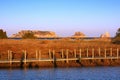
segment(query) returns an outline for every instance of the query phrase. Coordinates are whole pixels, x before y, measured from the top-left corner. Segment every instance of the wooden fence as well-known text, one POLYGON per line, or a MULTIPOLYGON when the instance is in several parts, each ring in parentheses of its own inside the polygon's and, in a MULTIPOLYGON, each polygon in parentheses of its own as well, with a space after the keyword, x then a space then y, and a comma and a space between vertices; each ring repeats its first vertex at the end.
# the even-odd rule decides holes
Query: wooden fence
POLYGON ((58 58, 54 55, 58 53, 54 52, 56 51, 54 50, 49 49, 48 52, 48 56, 50 57, 46 58, 42 58, 42 51, 40 50, 36 50, 35 54, 35 58, 27 58, 27 54, 28 54, 26 50, 24 50, 22 51, 23 55, 20 59, 13 59, 13 51, 10 50, 9 49, 7 53, 8 55, 6 60, 0 60, 0 63, 9 63, 11 65, 13 63, 19 63, 23 62, 25 64, 29 62, 35 62, 50 61, 54 62, 59 61, 66 61, 66 63, 70 63, 68 62, 72 60, 74 61, 78 61, 81 62, 83 60, 89 60, 104 59, 120 59, 120 53, 119 48, 117 48, 113 50, 112 48, 108 49, 101 50, 101 48, 95 49, 94 48, 90 49, 86 48, 85 50, 84 48, 84 52, 82 49, 77 50, 79 49, 74 49, 73 52, 74 56, 73 54, 72 57, 69 57, 70 54, 71 56, 70 51, 69 49, 64 50, 64 49, 61 50, 59 54, 62 56, 59 58, 58 58))

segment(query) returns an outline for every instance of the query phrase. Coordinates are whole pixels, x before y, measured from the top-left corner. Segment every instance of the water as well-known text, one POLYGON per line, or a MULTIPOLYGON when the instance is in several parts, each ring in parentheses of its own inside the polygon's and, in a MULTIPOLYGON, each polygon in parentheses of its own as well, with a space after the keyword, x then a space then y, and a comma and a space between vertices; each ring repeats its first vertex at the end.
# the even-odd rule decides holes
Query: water
POLYGON ((87 67, 83 68, 46 68, 42 69, 44 68, 40 69, 23 69, 25 70, 21 69, 23 70, 19 69, 0 69, 0 80, 120 80, 120 67, 87 67))

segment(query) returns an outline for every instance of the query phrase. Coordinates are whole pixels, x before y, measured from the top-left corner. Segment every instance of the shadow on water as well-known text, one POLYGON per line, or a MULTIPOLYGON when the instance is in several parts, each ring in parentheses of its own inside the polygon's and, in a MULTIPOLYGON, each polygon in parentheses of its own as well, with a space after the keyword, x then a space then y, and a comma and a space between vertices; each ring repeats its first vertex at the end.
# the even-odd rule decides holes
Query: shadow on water
POLYGON ((24 61, 23 63, 24 59, 24 55, 23 53, 21 59, 20 64, 20 68, 23 69, 24 68, 23 64, 24 66, 24 61))
POLYGON ((56 59, 55 55, 54 57, 54 60, 53 65, 54 63, 54 68, 57 68, 56 59))

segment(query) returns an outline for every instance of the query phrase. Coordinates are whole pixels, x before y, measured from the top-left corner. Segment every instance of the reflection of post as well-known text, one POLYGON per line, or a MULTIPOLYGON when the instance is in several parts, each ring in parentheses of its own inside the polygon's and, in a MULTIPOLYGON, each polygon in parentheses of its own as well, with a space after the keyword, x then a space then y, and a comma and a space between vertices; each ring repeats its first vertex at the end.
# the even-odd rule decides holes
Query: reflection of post
POLYGON ((94 58, 94 48, 92 48, 92 58, 94 58))
POLYGON ((117 47, 117 60, 119 57, 119 49, 117 47))
POLYGON ((106 47, 105 49, 105 52, 104 53, 106 59, 106 47))
POLYGON ((87 49, 87 58, 88 56, 88 47, 87 49))
POLYGON ((65 62, 69 63, 68 58, 68 48, 66 51, 66 55, 67 61, 65 62))
POLYGON ((81 48, 79 51, 79 62, 81 62, 81 48))

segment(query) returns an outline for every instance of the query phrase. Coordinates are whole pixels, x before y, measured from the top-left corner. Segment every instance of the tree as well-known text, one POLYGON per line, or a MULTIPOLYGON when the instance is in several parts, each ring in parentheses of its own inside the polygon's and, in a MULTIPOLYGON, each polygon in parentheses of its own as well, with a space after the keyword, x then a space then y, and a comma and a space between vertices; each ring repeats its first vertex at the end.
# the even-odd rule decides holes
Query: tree
POLYGON ((21 37, 24 39, 35 39, 36 37, 35 38, 34 33, 30 32, 26 33, 21 37))
POLYGON ((6 39, 7 37, 6 32, 4 32, 1 28, 0 31, 0 39, 6 39))
POLYGON ((113 44, 114 43, 120 44, 120 28, 119 28, 116 33, 116 35, 113 40, 113 44))

